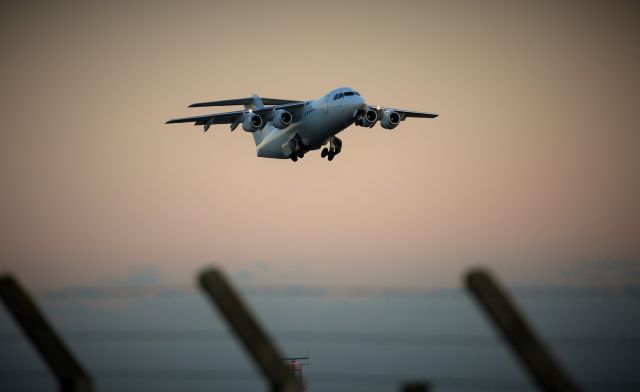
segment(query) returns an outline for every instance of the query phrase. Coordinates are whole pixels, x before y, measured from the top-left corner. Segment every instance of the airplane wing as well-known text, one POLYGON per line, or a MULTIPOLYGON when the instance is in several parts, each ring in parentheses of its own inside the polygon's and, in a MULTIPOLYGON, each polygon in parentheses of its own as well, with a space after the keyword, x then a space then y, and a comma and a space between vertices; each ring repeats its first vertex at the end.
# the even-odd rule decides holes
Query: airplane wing
MULTIPOLYGON (((205 125, 207 130, 209 125, 218 124, 236 124, 240 122, 244 113, 248 112, 248 110, 240 110, 238 111, 227 112, 207 115, 195 116, 168 120, 165 124, 182 123, 187 123, 192 122, 196 125, 205 125)), ((252 109, 251 112, 264 116, 273 110, 283 109, 292 113, 293 114, 305 106, 305 102, 298 102, 267 107, 259 109, 252 109)))
POLYGON ((435 113, 421 112, 399 109, 383 107, 375 106, 369 106, 369 110, 370 109, 377 111, 379 115, 384 111, 394 111, 400 114, 402 120, 409 117, 422 118, 434 118, 440 116, 435 113))

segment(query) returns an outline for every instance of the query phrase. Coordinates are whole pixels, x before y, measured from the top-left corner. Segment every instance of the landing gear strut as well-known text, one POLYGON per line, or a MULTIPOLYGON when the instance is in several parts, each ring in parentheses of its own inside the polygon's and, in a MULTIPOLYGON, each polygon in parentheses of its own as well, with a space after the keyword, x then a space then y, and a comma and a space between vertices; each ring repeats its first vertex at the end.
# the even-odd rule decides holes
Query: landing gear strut
POLYGON ((321 152, 321 157, 323 158, 327 157, 328 161, 332 161, 335 156, 341 152, 342 145, 342 141, 338 138, 334 136, 332 136, 329 140, 329 148, 324 148, 321 152))
POLYGON ((304 146, 301 139, 299 135, 294 136, 290 141, 290 146, 292 153, 291 151, 290 157, 293 162, 297 162, 298 158, 303 158, 305 154, 305 151, 304 146))

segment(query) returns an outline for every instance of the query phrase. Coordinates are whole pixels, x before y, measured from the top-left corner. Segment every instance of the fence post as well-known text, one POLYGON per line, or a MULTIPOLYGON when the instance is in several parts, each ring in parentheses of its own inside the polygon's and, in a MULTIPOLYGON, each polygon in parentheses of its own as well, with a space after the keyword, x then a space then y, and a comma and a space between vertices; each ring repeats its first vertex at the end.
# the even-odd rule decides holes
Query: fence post
POLYGON ((55 332, 33 300, 14 278, 8 275, 2 275, 0 279, 0 296, 14 318, 53 372, 58 380, 60 390, 64 392, 93 392, 93 385, 92 380, 55 332))
POLYGON ((200 286, 211 299, 258 365, 264 376, 268 378, 273 392, 297 392, 301 390, 300 386, 289 369, 283 364, 282 356, 274 344, 245 304, 241 297, 221 271, 215 268, 210 268, 201 273, 199 280, 200 286))
POLYGON ((431 388, 429 383, 425 382, 411 382, 409 383, 405 383, 402 388, 402 392, 427 392, 431 391, 431 388))
POLYGON ((466 285, 489 317, 500 331, 524 366, 541 389, 545 391, 578 391, 579 389, 569 377, 551 354, 537 337, 523 315, 516 306, 507 293, 488 272, 480 269, 475 269, 466 274, 466 285))

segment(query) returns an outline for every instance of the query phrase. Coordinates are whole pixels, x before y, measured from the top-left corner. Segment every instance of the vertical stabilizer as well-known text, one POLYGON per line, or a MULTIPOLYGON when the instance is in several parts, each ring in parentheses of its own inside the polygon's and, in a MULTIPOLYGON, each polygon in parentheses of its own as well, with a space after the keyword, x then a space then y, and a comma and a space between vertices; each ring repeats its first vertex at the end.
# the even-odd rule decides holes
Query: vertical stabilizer
MULTIPOLYGON (((256 94, 251 95, 251 102, 244 104, 245 109, 260 109, 265 108, 262 99, 256 94)), ((263 126, 263 128, 259 130, 252 133, 256 147, 260 144, 266 135, 267 130, 263 126)))
POLYGON ((251 97, 251 102, 247 103, 244 104, 245 109, 260 109, 264 108, 264 105, 262 100, 257 94, 253 94, 251 97))

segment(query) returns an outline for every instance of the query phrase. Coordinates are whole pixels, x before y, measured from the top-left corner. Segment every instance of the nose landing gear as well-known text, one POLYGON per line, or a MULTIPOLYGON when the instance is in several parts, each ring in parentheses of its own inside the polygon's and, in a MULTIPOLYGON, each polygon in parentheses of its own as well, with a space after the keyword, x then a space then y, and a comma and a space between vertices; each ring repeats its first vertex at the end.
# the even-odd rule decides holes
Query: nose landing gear
POLYGON ((321 157, 323 158, 327 157, 328 161, 332 161, 335 156, 341 152, 342 146, 342 141, 338 138, 334 136, 332 136, 329 140, 329 148, 324 148, 321 152, 321 157))

